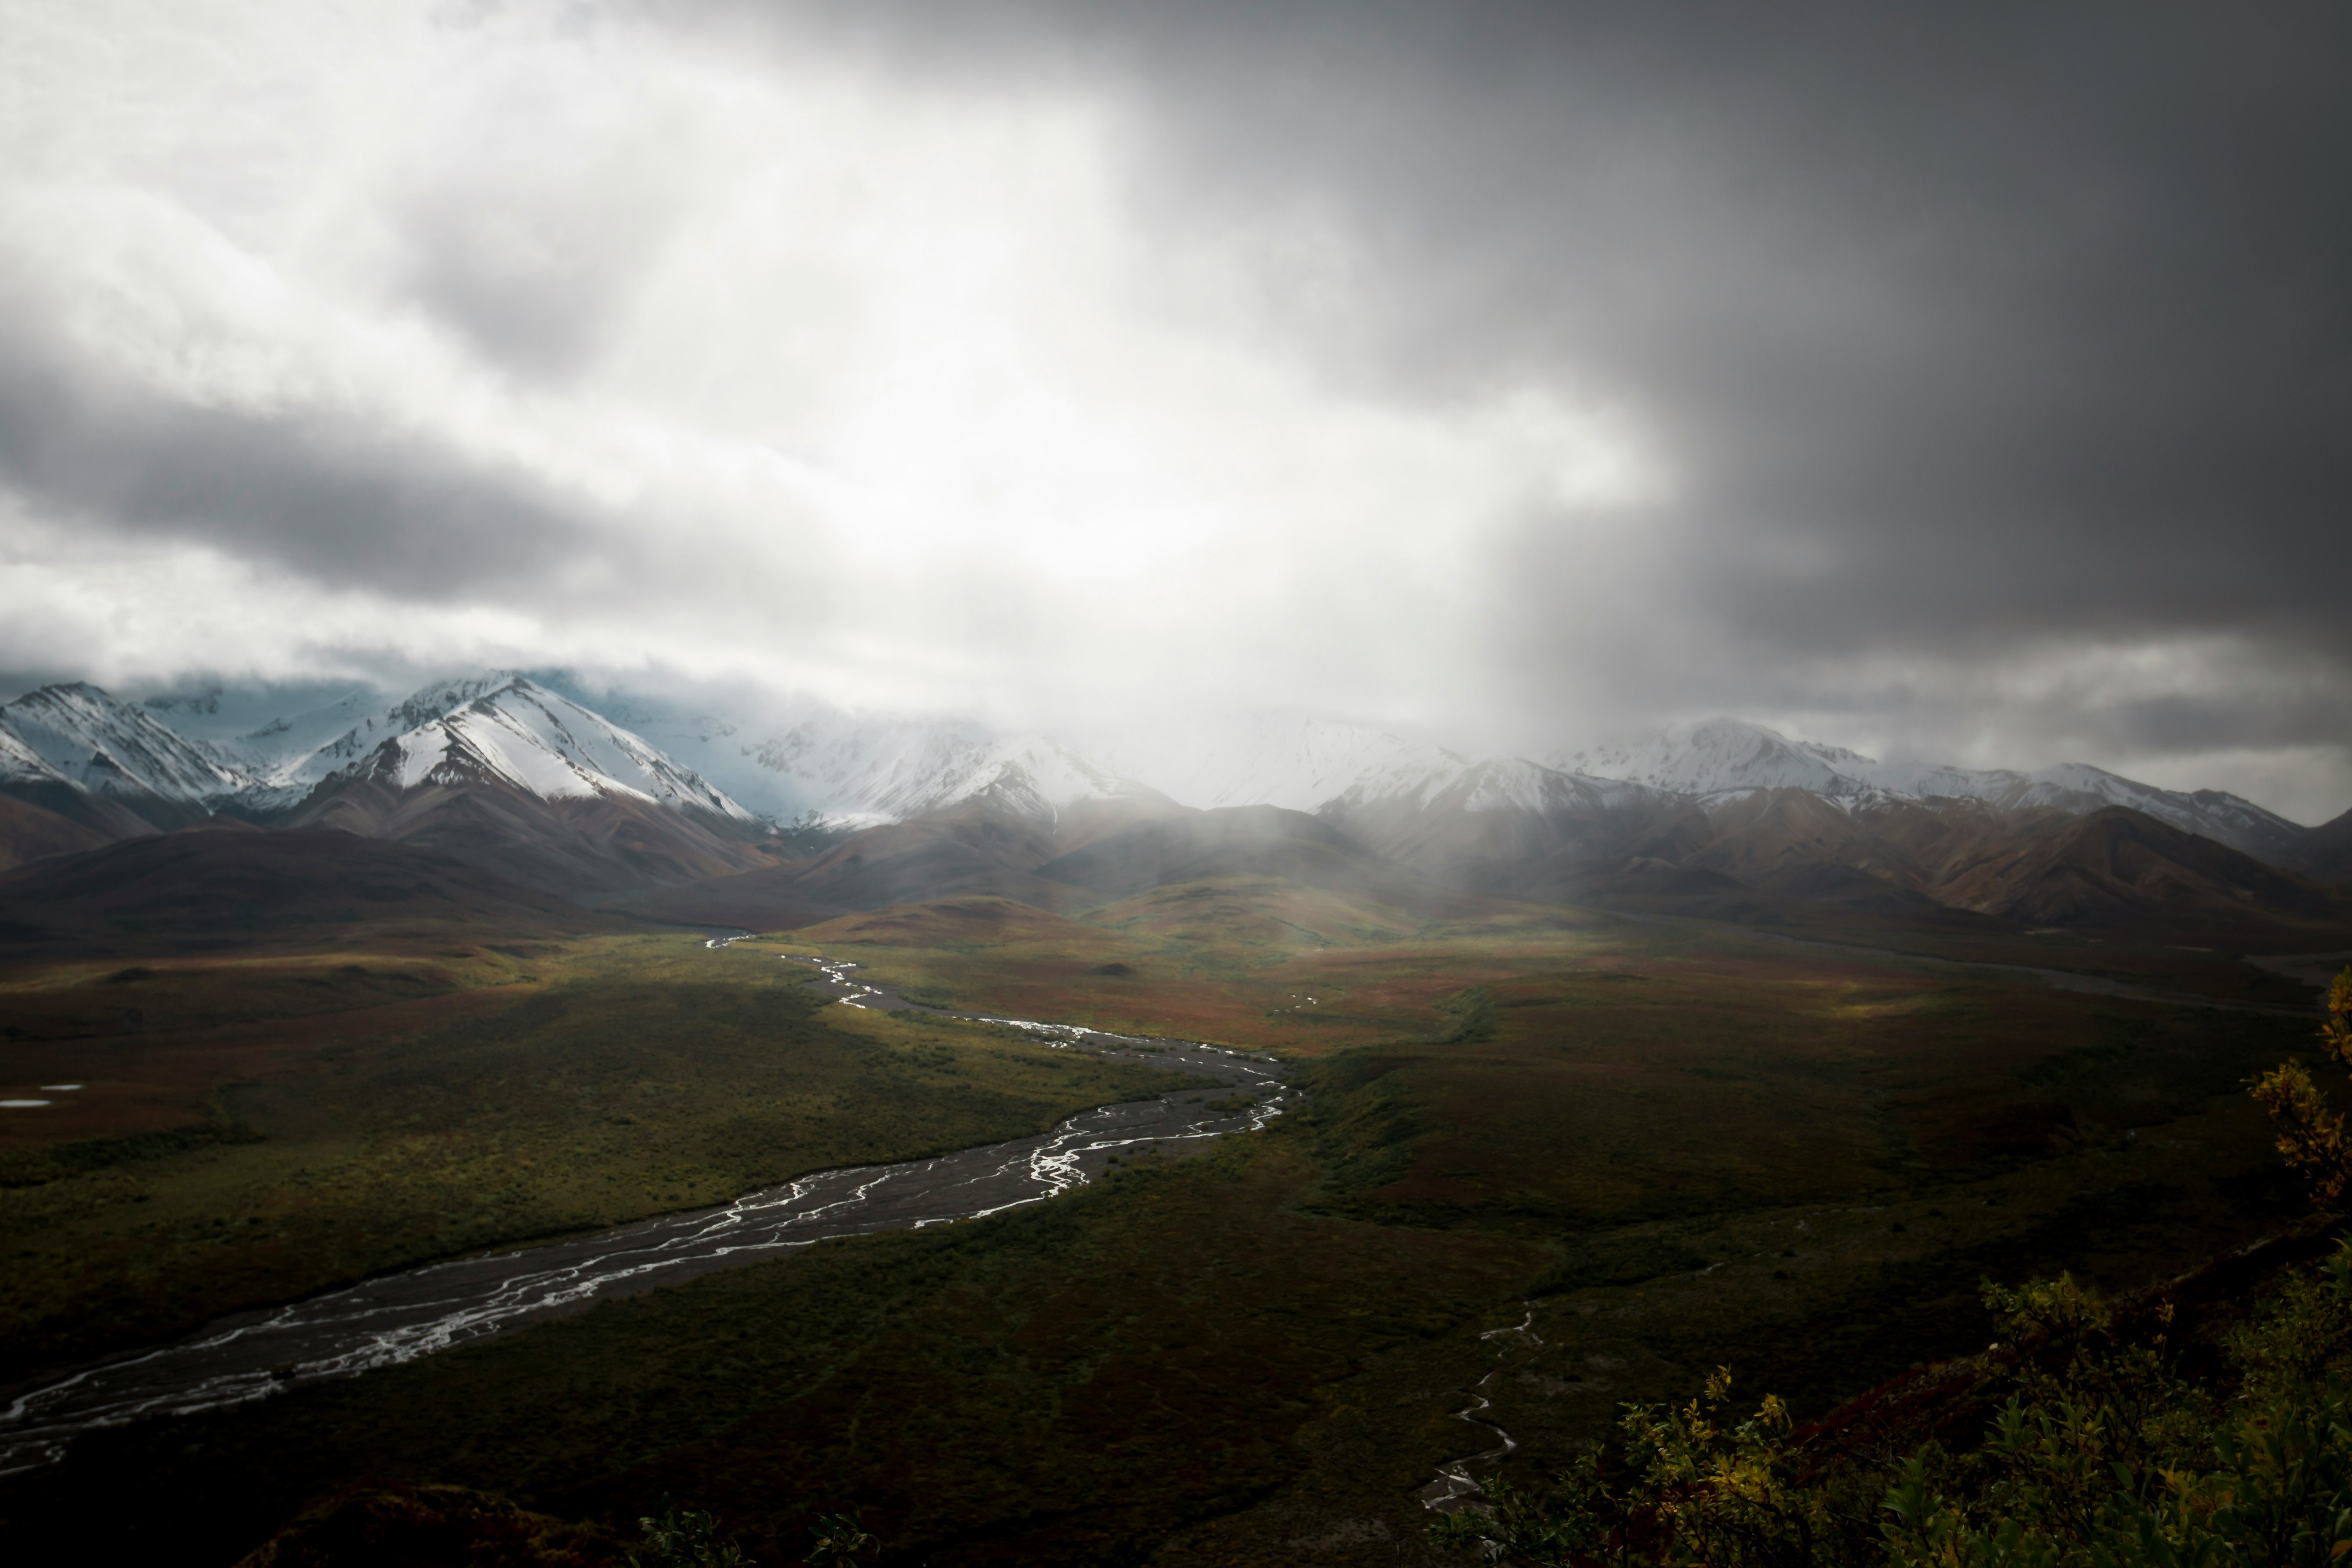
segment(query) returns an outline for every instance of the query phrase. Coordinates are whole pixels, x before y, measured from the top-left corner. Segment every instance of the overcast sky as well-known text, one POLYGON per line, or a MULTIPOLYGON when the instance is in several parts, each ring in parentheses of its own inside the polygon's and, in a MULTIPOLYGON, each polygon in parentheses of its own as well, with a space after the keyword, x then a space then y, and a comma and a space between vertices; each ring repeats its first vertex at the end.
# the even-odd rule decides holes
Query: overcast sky
POLYGON ((2352 7, 2163 7, 1004 3, 616 6, 0 0, 0 675, 147 689, 184 679, 424 676, 473 664, 541 665, 1090 731, 1252 706, 1322 711, 1483 748, 1531 750, 1723 711, 1878 753, 2023 768, 2079 758, 2165 784, 2231 787, 2312 822, 2352 803, 2352 7))

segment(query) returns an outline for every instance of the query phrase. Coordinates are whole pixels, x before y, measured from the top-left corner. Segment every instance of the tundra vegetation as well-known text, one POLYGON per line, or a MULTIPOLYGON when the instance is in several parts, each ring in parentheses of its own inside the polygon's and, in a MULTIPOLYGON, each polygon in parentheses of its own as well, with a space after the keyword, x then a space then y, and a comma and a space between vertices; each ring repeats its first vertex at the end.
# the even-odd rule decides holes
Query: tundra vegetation
MULTIPOLYGON (((1525 1563, 1889 1564, 1895 1568, 2248 1563, 2322 1567, 2352 1552, 2352 1239, 2337 1236, 2324 1258, 2276 1268, 2248 1297, 2220 1289, 2246 1271, 2218 1266, 2113 1304, 2067 1273, 2011 1289, 1988 1280, 1981 1295, 2002 1336, 1980 1355, 1905 1383, 1796 1433, 1786 1402, 1768 1393, 1749 1414, 1733 1401, 1731 1370, 1719 1367, 1686 1404, 1625 1405, 1616 1431, 1534 1488, 1496 1479, 1475 1503, 1435 1522, 1431 1539, 1478 1561, 1525 1563)), ((2278 1152, 2303 1174, 2323 1213, 2341 1196, 2352 1158, 2341 1121, 2299 1060, 2265 1072, 2252 1091, 2276 1123, 2278 1152)), ((2320 1038, 2336 1062, 2352 1068, 2352 968, 2335 979, 2320 1038)), ((2322 1223, 2295 1239, 2313 1244, 2338 1227, 2322 1223)))
MULTIPOLYGON (((1648 1410, 1658 1451, 1701 1468, 1748 1442, 1788 1488, 1802 1428, 1910 1368, 2032 1338, 1983 1281, 2067 1278, 2063 1310, 2112 1322, 2032 1362, 2065 1388, 2137 1354, 2220 1414, 2265 1389, 2218 1321, 2149 1350, 2137 1291, 2302 1217, 2306 1204, 2245 1083, 2309 1038, 2305 993, 2235 958, 2051 937, 2000 942, 1859 929, 1826 948, 1722 928, 1509 906, 1440 921, 1235 883, 1191 900, 1149 897, 1072 921, 988 899, 887 911, 714 952, 676 937, 593 936, 516 952, 280 954, 269 985, 349 1001, 236 1018, 204 1013, 202 969, 46 969, 10 979, 15 1076, 140 1082, 50 1140, 9 1123, 13 1347, 21 1373, 368 1268, 712 1199, 798 1169, 982 1141, 1145 1081, 986 1029, 817 1007, 775 954, 824 952, 931 1000, 1272 1049, 1292 1058, 1307 1100, 1266 1131, 1183 1159, 1145 1158, 1055 1202, 971 1224, 860 1238, 633 1297, 423 1361, 214 1413, 92 1435, 52 1468, 0 1481, 0 1531, 32 1549, 228 1564, 260 1548, 288 1562, 336 1519, 478 1516, 532 1546, 514 1562, 615 1562, 651 1551, 637 1520, 694 1516, 751 1562, 797 1563, 855 1510, 857 1561, 958 1563, 1440 1562, 1415 1489, 1492 1434, 1455 1418, 1476 1384, 1518 1444, 1488 1494, 1540 1511, 1591 1453, 1597 1510, 1632 1486, 1624 1405, 1648 1410), (1729 1389, 1701 1393, 1722 1365, 1780 1399, 1746 1437, 1729 1389), (2063 968, 2145 994, 2069 992, 2001 963, 2063 968), (80 1145, 153 1135, 165 1142, 93 1154, 80 1145), (117 998, 149 986, 136 1027, 117 998)), ((1996 1477, 1960 1434, 1935 1433, 1953 1457, 1922 1470, 1916 1552, 1966 1552, 1996 1477)), ((1877 1530, 1895 1472, 1836 1503, 1877 1530)), ((2310 1277, 2296 1323, 2325 1320, 2327 1278, 2310 1277)))
POLYGON ((142 965, 48 965, 0 982, 13 1071, 30 1081, 81 1081, 52 1120, 20 1115, 0 1130, 0 1238, 11 1276, 0 1310, 0 1381, 180 1333, 230 1310, 286 1300, 411 1263, 713 1203, 815 1169, 921 1156, 1036 1131, 1079 1108, 1159 1092, 1170 1081, 1149 1070, 1054 1051, 1002 1032, 827 1007, 777 958, 669 935, 410 952, 338 951, 262 960, 160 959, 142 965))

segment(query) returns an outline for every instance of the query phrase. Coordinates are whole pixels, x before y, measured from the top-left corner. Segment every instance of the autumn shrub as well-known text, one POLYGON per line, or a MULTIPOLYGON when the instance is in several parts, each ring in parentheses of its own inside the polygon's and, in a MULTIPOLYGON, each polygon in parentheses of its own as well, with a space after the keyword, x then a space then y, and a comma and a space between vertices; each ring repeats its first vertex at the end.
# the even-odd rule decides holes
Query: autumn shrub
MULTIPOLYGON (((2277 1130, 2277 1146, 2285 1162, 2304 1174, 2315 1203, 2324 1207, 2335 1205, 2352 1178, 2352 1142, 2347 1142, 2343 1121, 2301 1061, 2290 1060, 2268 1071, 2252 1088, 2253 1097, 2267 1110, 2277 1130)), ((2352 1069, 2352 966, 2336 976, 2327 1000, 2328 1019, 2318 1034, 2330 1057, 2339 1065, 2352 1069)))
POLYGON ((2005 1395, 1977 1446, 1957 1453, 1931 1441, 1881 1465, 1859 1456, 1822 1456, 1792 1440, 1785 1407, 1769 1394, 1743 1419, 1728 1415, 1730 1375, 1719 1370, 1699 1397, 1678 1408, 1627 1406, 1612 1453, 1586 1455, 1541 1492, 1490 1483, 1483 1508, 1457 1512, 1433 1529, 1436 1542, 1496 1561, 1549 1564, 1702 1564, 1720 1568, 1882 1563, 1899 1568, 2319 1568, 2352 1552, 2352 1240, 2319 1267, 2283 1272, 2221 1342, 2221 1372, 2206 1380, 2178 1371, 2170 1308, 2159 1302, 2138 1331, 2126 1331, 2106 1302, 2068 1277, 1985 1291, 2008 1339, 2005 1395))
MULTIPOLYGON (((2352 1553, 2352 1238, 2319 1266, 2281 1270, 2210 1349, 2204 1375, 2184 1373, 2172 1302, 2161 1299, 2127 1317, 2070 1276, 1982 1289, 2003 1336, 1979 1363, 2000 1403, 1978 1441, 1953 1450, 1931 1439, 1897 1453, 1845 1452, 1793 1436, 1786 1405, 1769 1394, 1744 1417, 1734 1413, 1729 1370, 1720 1369, 1682 1406, 1627 1405, 1608 1449, 1585 1455, 1540 1489, 1489 1481, 1481 1500, 1433 1527, 1434 1542, 1496 1563, 1705 1565, 1708 1568, 2324 1568, 2352 1553)), ((2352 1152, 2341 1120, 2299 1062, 2267 1073, 2252 1089, 2279 1125, 2279 1150, 2325 1207, 2352 1184, 2352 1152)), ((2336 1062, 2352 1068, 2352 968, 2333 984, 2322 1037, 2336 1062)))

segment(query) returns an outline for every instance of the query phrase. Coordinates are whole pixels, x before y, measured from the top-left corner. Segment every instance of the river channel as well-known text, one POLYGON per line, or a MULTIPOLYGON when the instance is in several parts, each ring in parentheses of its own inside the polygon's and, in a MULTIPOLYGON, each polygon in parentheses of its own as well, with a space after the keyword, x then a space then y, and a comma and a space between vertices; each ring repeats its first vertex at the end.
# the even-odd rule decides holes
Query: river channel
POLYGON ((1117 1035, 1070 1026, 926 1008, 864 982, 848 963, 785 958, 814 968, 809 984, 853 1007, 910 1010, 1018 1028, 1049 1047, 1189 1073, 1200 1086, 1149 1100, 1107 1105, 1070 1117, 1045 1133, 922 1160, 819 1172, 746 1194, 726 1205, 662 1215, 581 1237, 410 1268, 277 1308, 235 1314, 173 1344, 118 1357, 19 1391, 0 1412, 0 1475, 33 1468, 58 1459, 76 1435, 152 1416, 191 1413, 261 1398, 288 1388, 396 1364, 586 1307, 596 1300, 786 1256, 829 1238, 974 1219, 1050 1199, 1102 1174, 1111 1158, 1259 1129, 1282 1112, 1287 1098, 1276 1059, 1191 1041, 1117 1035))

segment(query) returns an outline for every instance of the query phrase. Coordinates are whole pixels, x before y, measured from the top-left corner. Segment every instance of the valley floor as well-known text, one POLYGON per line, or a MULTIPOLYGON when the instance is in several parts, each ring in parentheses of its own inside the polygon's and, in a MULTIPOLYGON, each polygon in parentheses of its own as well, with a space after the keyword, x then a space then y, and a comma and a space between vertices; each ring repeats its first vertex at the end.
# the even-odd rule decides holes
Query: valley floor
MULTIPOLYGON (((939 1230, 869 1237, 618 1301, 481 1345, 243 1407, 86 1438, 59 1467, 0 1483, 0 1531, 26 1546, 232 1563, 305 1506, 356 1483, 458 1483, 580 1523, 571 1561, 595 1561, 665 1497, 715 1511, 758 1561, 799 1561, 816 1514, 857 1506, 892 1563, 1417 1562, 1427 1556, 1417 1492, 1441 1465, 1489 1441, 1453 1415, 1486 1376, 1522 1477, 1556 1466, 1607 1427, 1617 1401, 1685 1396, 1717 1363, 1812 1414, 1917 1362, 1982 1348, 1979 1281, 2071 1269, 2110 1289, 2133 1289, 2301 1213, 2243 1080, 2310 1041, 2289 983, 2213 955, 2036 951, 2179 999, 2068 993, 2016 972, 1957 970, 1701 926, 1522 910, 1412 929, 1234 890, 1241 919, 1150 909, 1073 921, 989 902, 884 912, 713 955, 662 937, 610 938, 426 977, 452 1015, 378 1026, 257 1023, 221 1082, 173 1081, 266 1141, 121 1150, 116 1161, 14 1139, 7 1247, 23 1264, 7 1343, 19 1369, 59 1361, 349 1269, 720 1195, 781 1170, 961 1141, 1118 1089, 1115 1074, 987 1037, 800 1001, 772 954, 824 952, 936 1001, 1276 1049, 1297 1060, 1307 1111, 1184 1161, 1141 1160, 1048 1205, 939 1230)), ((139 984, 94 973, 18 978, 51 1017, 139 984)), ((94 1023, 79 1061, 137 1048, 94 1023)))

